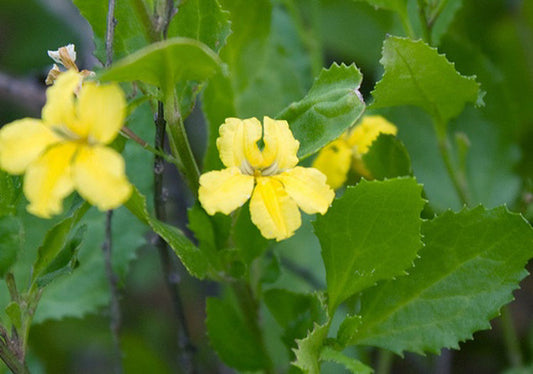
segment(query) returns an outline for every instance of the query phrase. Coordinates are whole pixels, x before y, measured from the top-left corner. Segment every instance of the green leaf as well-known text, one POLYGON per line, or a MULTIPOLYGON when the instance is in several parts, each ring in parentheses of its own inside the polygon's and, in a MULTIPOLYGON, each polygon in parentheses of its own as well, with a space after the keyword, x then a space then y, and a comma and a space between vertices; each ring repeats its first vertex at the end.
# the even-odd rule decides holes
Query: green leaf
POLYGON ((290 105, 277 115, 277 118, 287 120, 296 139, 300 141, 300 147, 298 153, 299 159, 304 158, 314 153, 327 144, 337 138, 360 117, 365 107, 359 88, 362 79, 361 74, 355 65, 338 65, 334 62, 329 69, 323 69, 310 90, 303 99, 290 105))
POLYGON ((12 301, 6 306, 5 311, 10 320, 12 324, 17 330, 17 331, 21 331, 22 321, 22 314, 21 309, 19 303, 15 302, 16 301, 12 301))
MULTIPOLYGON (((125 0, 116 2, 114 17, 117 21, 114 33, 113 44, 114 58, 121 58, 149 44, 151 40, 156 40, 152 32, 153 28, 151 20, 146 8, 142 1, 132 0, 125 0)), ((78 8, 83 17, 88 21, 92 29, 96 49, 94 54, 103 64, 106 59, 105 42, 107 23, 108 2, 100 0, 73 0, 73 2, 78 8)))
POLYGON ((449 27, 453 20, 457 12, 462 6, 463 0, 440 0, 439 4, 440 3, 446 3, 437 18, 431 30, 432 39, 433 43, 438 45, 443 35, 447 32, 449 27))
POLYGON ((413 174, 409 155, 403 143, 394 136, 386 134, 380 134, 378 138, 374 141, 368 151, 362 157, 365 168, 369 171, 373 178, 378 179, 392 178, 402 176, 409 176, 413 174))
POLYGON ((22 250, 23 244, 23 228, 20 220, 18 217, 10 216, 0 217, 0 277, 3 278, 17 260, 18 253, 22 250))
POLYGON ((165 89, 170 89, 177 82, 189 80, 204 80, 215 74, 220 68, 220 60, 216 54, 204 44, 193 39, 179 37, 155 43, 129 55, 116 63, 109 69, 99 75, 99 80, 130 81, 138 80, 165 89))
POLYGON ((206 324, 209 338, 213 347, 223 361, 228 365, 239 370, 253 371, 263 369, 269 366, 269 359, 265 355, 264 350, 261 344, 258 340, 258 335, 249 326, 245 318, 233 305, 226 301, 210 297, 207 300, 207 317, 206 324))
POLYGON ((238 216, 233 227, 232 237, 243 261, 247 264, 249 264, 256 258, 263 254, 269 245, 269 241, 262 236, 258 228, 253 223, 250 216, 249 203, 242 206, 238 214, 238 216))
POLYGON ((4 171, 0 170, 0 217, 7 215, 14 215, 16 211, 15 201, 18 194, 12 177, 4 171))
POLYGON ((329 328, 329 324, 320 325, 315 324, 313 329, 304 339, 300 339, 296 341, 298 348, 293 350, 297 359, 291 364, 299 368, 306 374, 320 374, 320 356, 323 348, 324 340, 326 339, 329 328))
POLYGON ((422 188, 413 178, 399 178, 390 180, 368 182, 364 180, 354 187, 348 187, 344 195, 335 201, 326 215, 317 217, 314 227, 322 248, 322 255, 326 270, 329 310, 331 314, 342 301, 381 280, 388 279, 404 274, 411 265, 421 245, 420 229, 421 225, 420 213, 424 204, 421 194, 422 188))
POLYGON ((317 294, 306 294, 298 293, 283 289, 270 289, 264 293, 264 300, 267 307, 278 323, 284 330, 282 337, 284 344, 291 350, 296 348, 296 339, 302 339, 312 330, 315 323, 324 323, 326 319, 326 313, 320 299, 317 294))
POLYGON ((37 258, 32 268, 32 282, 45 273, 45 269, 55 260, 58 255, 65 247, 67 243, 67 239, 71 231, 87 211, 89 208, 89 204, 85 203, 79 206, 70 216, 64 219, 57 224, 50 230, 47 233, 42 244, 39 248, 37 258))
POLYGON ((36 280, 38 287, 42 288, 46 286, 54 280, 63 275, 71 274, 74 269, 78 266, 78 260, 77 256, 82 244, 84 236, 87 230, 87 225, 81 225, 71 238, 66 243, 63 249, 55 258, 36 280))
POLYGON ((433 220, 424 222, 422 231, 425 244, 414 267, 408 276, 386 282, 364 293, 361 302, 361 315, 363 322, 351 341, 352 344, 378 346, 400 354, 404 351, 438 353, 441 348, 450 347, 458 349, 458 342, 472 338, 472 333, 478 330, 490 328, 489 320, 498 315, 499 308, 513 300, 512 291, 519 287, 519 282, 528 274, 524 267, 533 254, 533 231, 527 222, 520 215, 511 213, 504 207, 488 210, 480 206, 471 210, 463 210, 459 213, 447 212, 433 220))
POLYGON ((217 52, 224 46, 227 38, 231 31, 231 23, 229 20, 229 12, 222 9, 218 0, 188 0, 179 6, 179 10, 170 23, 168 30, 168 37, 186 37, 197 40, 207 45, 208 47, 217 52))
POLYGON ((436 49, 429 46, 422 41, 414 41, 406 38, 390 37, 385 40, 383 47, 383 56, 380 61, 385 68, 385 72, 381 81, 377 83, 372 94, 375 100, 371 107, 380 108, 391 106, 412 105, 420 107, 430 114, 438 126, 445 126, 449 120, 460 114, 466 103, 476 103, 479 99, 479 86, 474 77, 464 77, 456 71, 454 65, 448 61, 444 55, 440 55, 436 49))
POLYGON ((358 315, 348 315, 342 322, 339 328, 337 335, 337 342, 343 347, 347 346, 354 336, 362 324, 362 317, 358 315))
POLYGON ((328 361, 337 363, 341 364, 353 374, 371 374, 375 371, 369 367, 365 365, 358 360, 351 357, 346 356, 341 352, 334 349, 326 345, 322 351, 320 357, 321 361, 328 361))
POLYGON ((406 14, 407 10, 407 0, 354 0, 357 1, 364 1, 366 2, 375 8, 379 8, 394 11, 400 14, 406 14))
POLYGON ((135 187, 132 195, 125 205, 140 221, 151 227, 153 231, 162 237, 174 251, 190 274, 202 280, 207 274, 209 270, 209 264, 208 259, 205 254, 201 251, 186 237, 182 231, 175 227, 158 220, 150 215, 147 210, 145 198, 135 187))

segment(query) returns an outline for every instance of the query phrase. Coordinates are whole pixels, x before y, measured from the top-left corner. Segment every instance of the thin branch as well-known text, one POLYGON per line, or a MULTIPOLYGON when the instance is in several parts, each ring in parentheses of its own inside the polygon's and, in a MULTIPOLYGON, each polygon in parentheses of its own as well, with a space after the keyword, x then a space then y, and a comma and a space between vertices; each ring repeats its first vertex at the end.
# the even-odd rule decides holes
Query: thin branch
POLYGON ((0 72, 0 100, 9 102, 20 107, 28 112, 28 114, 36 117, 38 117, 45 102, 45 88, 37 83, 30 80, 16 78, 2 72, 0 72))
MULTIPOLYGON (((167 243, 158 235, 156 245, 159 252, 160 259, 166 285, 172 300, 174 312, 179 323, 178 340, 180 365, 184 373, 189 374, 196 373, 197 371, 193 358, 196 349, 192 343, 184 310, 179 288, 179 283, 180 277, 176 270, 167 243)), ((163 175, 165 168, 165 164, 164 159, 157 154, 154 159, 154 205, 156 218, 163 221, 167 220, 165 207, 166 199, 166 195, 163 184, 163 175)), ((166 129, 166 122, 164 116, 164 108, 162 102, 158 102, 158 109, 155 118, 156 129, 155 140, 155 147, 158 151, 163 152, 164 148, 166 129)))
POLYGON ((115 0, 109 0, 108 5, 107 21, 106 38, 105 44, 106 48, 106 67, 109 67, 111 65, 113 56, 113 45, 114 33, 115 27, 117 22, 114 16, 115 4, 115 0))
POLYGON ((112 221, 113 209, 106 212, 105 236, 105 240, 102 246, 103 254, 104 252, 105 269, 110 288, 110 330, 113 338, 115 369, 115 373, 122 373, 121 352, 119 334, 121 323, 121 315, 118 297, 118 279, 112 268, 112 230, 111 225, 112 221))
MULTIPOLYGON (((118 293, 118 276, 113 272, 112 261, 112 224, 113 210, 109 210, 106 215, 105 228, 105 240, 102 246, 103 254, 104 252, 105 269, 110 289, 110 330, 112 335, 114 352, 113 357, 115 369, 115 373, 122 373, 122 356, 120 344, 120 339, 119 335, 122 317, 121 314, 118 293)), ((115 26, 117 21, 114 16, 115 6, 115 0, 109 0, 108 4, 107 23, 105 46, 106 46, 106 68, 111 65, 113 57, 113 43, 115 26)))

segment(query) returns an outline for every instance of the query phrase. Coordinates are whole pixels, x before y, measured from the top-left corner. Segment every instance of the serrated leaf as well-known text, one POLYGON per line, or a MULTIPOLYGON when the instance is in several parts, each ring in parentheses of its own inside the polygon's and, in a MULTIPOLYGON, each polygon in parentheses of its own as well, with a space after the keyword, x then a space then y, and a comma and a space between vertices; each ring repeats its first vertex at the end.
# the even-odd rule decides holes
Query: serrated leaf
POLYGON ((329 327, 327 323, 323 325, 315 324, 314 328, 304 339, 300 339, 296 341, 298 348, 293 350, 297 359, 291 364, 299 368, 306 374, 320 374, 320 357, 324 341, 326 339, 329 327))
POLYGON ((318 217, 314 225, 316 234, 322 246, 322 255, 326 270, 329 310, 331 314, 342 301, 381 280, 388 279, 404 274, 411 265, 421 245, 420 229, 421 225, 420 213, 424 204, 421 194, 422 188, 413 178, 400 178, 383 181, 362 181, 354 187, 348 187, 344 195, 335 201, 326 215, 318 217))
POLYGON ((373 178, 378 179, 392 178, 402 176, 409 176, 413 174, 409 155, 403 143, 394 136, 386 134, 380 134, 378 138, 374 141, 368 151, 362 157, 365 168, 369 171, 373 178))
POLYGON ((383 55, 380 61, 385 70, 382 80, 377 83, 372 94, 375 100, 371 107, 380 108, 392 106, 411 105, 419 106, 432 116, 439 127, 447 124, 449 120, 459 115, 467 103, 477 103, 479 95, 479 86, 474 77, 464 77, 456 71, 454 65, 448 61, 444 55, 440 55, 436 49, 429 46, 421 40, 415 41, 406 38, 394 37, 388 37, 383 44, 383 55))
MULTIPOLYGON (((114 16, 117 21, 114 32, 113 49, 115 58, 120 58, 129 54, 149 44, 151 40, 155 40, 152 34, 152 23, 145 6, 142 1, 130 0, 116 2, 114 16)), ((99 0, 73 0, 73 2, 80 11, 82 15, 89 23, 92 29, 96 49, 94 54, 103 64, 106 59, 105 42, 107 22, 108 2, 99 0)))
POLYGON ((231 31, 231 23, 229 20, 229 12, 222 9, 218 0, 188 0, 179 6, 179 11, 173 18, 170 23, 168 30, 168 37, 186 37, 197 40, 205 44, 213 50, 217 52, 222 48, 231 31))
POLYGON ((355 65, 339 65, 335 63, 328 69, 323 69, 310 90, 302 100, 291 104, 277 115, 277 118, 287 120, 295 137, 300 143, 298 154, 299 159, 304 158, 314 153, 327 144, 337 138, 360 117, 364 110, 365 104, 359 91, 359 87, 362 79, 361 74, 355 65))
POLYGON ((206 276, 209 270, 209 264, 208 259, 205 254, 201 251, 186 237, 182 231, 175 227, 158 220, 150 215, 147 210, 145 198, 135 187, 130 198, 124 205, 138 218, 138 219, 151 227, 153 231, 162 237, 169 245, 180 259, 191 275, 196 277, 202 279, 206 276))
POLYGON ((321 353, 320 359, 323 361, 328 361, 337 363, 342 365, 352 373, 355 374, 371 374, 375 371, 369 367, 363 364, 363 363, 356 359, 345 355, 341 352, 334 349, 328 346, 325 346, 321 353))
POLYGON ((361 315, 363 322, 351 343, 378 346, 400 354, 404 351, 438 353, 442 347, 458 348, 458 342, 471 338, 474 331, 490 328, 489 320, 498 314, 499 309, 513 299, 512 292, 527 274, 524 266, 533 255, 533 231, 529 225, 520 215, 511 213, 504 207, 488 210, 480 207, 455 213, 449 211, 434 219, 423 223, 423 231, 425 246, 419 253, 420 257, 408 276, 386 282, 364 293, 361 302, 361 315))
POLYGON ((256 332, 252 330, 244 317, 237 309, 227 301, 222 300, 211 297, 207 299, 207 317, 206 324, 209 338, 213 347, 220 357, 226 364, 239 370, 253 371, 263 369, 269 366, 269 359, 265 354, 261 343, 256 332))
POLYGON ((19 217, 10 216, 0 217, 0 276, 2 279, 16 261, 18 253, 22 250, 23 238, 23 229, 19 217))
POLYGON ((176 82, 193 80, 198 81, 204 80, 215 74, 220 68, 220 60, 215 52, 208 48, 205 44, 193 39, 177 37, 152 44, 126 57, 112 65, 109 69, 99 74, 99 79, 105 81, 109 80, 120 81, 133 81, 138 80, 164 89, 170 89, 176 82))

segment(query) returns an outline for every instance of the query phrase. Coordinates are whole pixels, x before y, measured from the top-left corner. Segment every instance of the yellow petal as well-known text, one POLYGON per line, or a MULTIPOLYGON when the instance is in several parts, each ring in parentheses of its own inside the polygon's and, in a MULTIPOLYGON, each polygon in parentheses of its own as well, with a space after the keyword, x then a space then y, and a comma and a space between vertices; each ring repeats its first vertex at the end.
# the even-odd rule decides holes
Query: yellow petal
POLYGON ((78 112, 79 128, 88 128, 88 135, 103 144, 108 144, 117 136, 124 122, 126 109, 126 102, 123 92, 117 84, 99 85, 94 82, 86 82, 80 91, 77 108, 78 112))
POLYGON ((363 154, 367 152, 374 140, 378 137, 380 133, 396 135, 397 131, 396 126, 388 121, 384 117, 377 115, 373 116, 367 116, 363 117, 362 122, 355 127, 351 132, 348 138, 348 144, 354 147, 358 153, 363 154))
POLYGON ((72 192, 74 188, 73 182, 71 176, 71 160, 78 147, 76 144, 68 142, 55 145, 50 148, 40 157, 34 162, 29 165, 26 172, 24 182, 24 193, 30 204, 27 209, 30 213, 44 218, 48 218, 52 215, 61 213, 62 209, 62 200, 72 192))
MULTIPOLYGON (((42 111, 42 118, 44 123, 48 126, 57 126, 55 127, 65 126, 70 127, 75 121, 74 95, 81 82, 81 75, 77 72, 73 70, 68 71, 60 74, 53 85, 47 89, 46 93, 47 99, 46 103, 42 111)), ((78 133, 78 135, 85 135, 81 133, 78 133)), ((70 130, 75 131, 75 129, 70 130)))
POLYGON ((200 176, 199 200, 208 214, 212 215, 219 211, 225 214, 229 214, 236 209, 244 204, 251 196, 254 184, 254 178, 249 175, 242 174, 237 166, 219 171, 211 171, 200 176))
POLYGON ((102 146, 82 146, 76 155, 73 165, 73 177, 76 188, 80 195, 90 203, 102 210, 107 210, 116 208, 126 201, 129 197, 133 188, 128 181, 125 172, 125 165, 122 156, 114 150, 110 148, 102 146))
POLYGON ((267 168, 275 164, 277 169, 284 170, 294 167, 298 163, 297 152, 299 147, 299 143, 294 137, 287 122, 283 120, 275 120, 265 116, 263 121, 264 125, 264 141, 265 147, 263 151, 263 168, 267 168))
POLYGON ((221 160, 227 168, 235 166, 240 168, 242 172, 253 173, 251 168, 260 167, 262 160, 261 153, 256 142, 262 137, 262 132, 261 123, 255 118, 242 120, 235 118, 227 118, 224 124, 221 125, 219 131, 220 135, 216 142, 220 155, 221 160))
POLYGON ((293 235, 295 230, 299 228, 301 224, 301 216, 296 204, 285 191, 281 183, 276 179, 269 177, 257 177, 256 185, 250 203, 250 210, 252 222, 258 227, 262 235, 268 239, 275 239, 278 241, 285 239, 293 235))
POLYGON ((335 194, 331 187, 326 182, 326 176, 318 170, 313 168, 296 167, 274 177, 282 182, 284 188, 287 193, 297 204, 303 211, 309 214, 318 213, 325 214, 334 198, 335 194))
POLYGON ((43 124, 41 120, 26 118, 8 124, 0 129, 0 167, 10 173, 15 174, 22 174, 31 162, 37 159, 45 150, 49 146, 61 140, 54 132, 43 124))
POLYGON ((341 138, 336 140, 329 144, 321 150, 315 159, 312 166, 327 176, 327 184, 334 189, 337 189, 345 183, 351 162, 352 151, 344 139, 341 138))

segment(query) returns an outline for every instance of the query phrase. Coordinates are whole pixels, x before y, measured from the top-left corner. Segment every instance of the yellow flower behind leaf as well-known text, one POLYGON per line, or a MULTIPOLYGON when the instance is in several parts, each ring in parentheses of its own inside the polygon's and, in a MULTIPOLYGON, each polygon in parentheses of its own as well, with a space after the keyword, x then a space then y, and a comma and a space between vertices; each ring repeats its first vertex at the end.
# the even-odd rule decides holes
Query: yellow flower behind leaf
POLYGON ((363 162, 362 157, 369 149, 374 140, 376 140, 380 133, 396 135, 397 131, 396 126, 388 121, 384 117, 377 115, 363 117, 362 121, 351 130, 347 131, 339 138, 329 144, 321 150, 313 163, 313 167, 318 169, 327 176, 327 183, 334 189, 341 187, 346 181, 350 167, 354 168, 359 175, 369 178, 371 177, 363 162))
POLYGON ((122 90, 116 85, 99 85, 94 82, 86 82, 80 88, 82 76, 74 70, 69 70, 58 77, 54 85, 47 90, 47 101, 42 111, 42 120, 27 118, 8 123, 0 129, 0 167, 11 174, 25 174, 24 183, 24 193, 29 202, 28 211, 40 217, 47 218, 62 211, 62 200, 75 190, 85 199, 102 210, 116 208, 129 198, 132 188, 126 177, 124 160, 120 154, 106 145, 113 141, 122 127, 125 117, 126 102, 122 90), (74 92, 78 92, 77 99, 74 92))
POLYGON ((250 198, 250 210, 252 222, 257 226, 264 238, 282 240, 292 236, 301 224, 300 209, 309 214, 319 213, 324 214, 328 209, 334 197, 334 192, 326 183, 326 177, 316 169, 296 166, 298 162, 297 153, 300 144, 294 137, 287 122, 264 117, 263 125, 255 118, 246 119, 228 118, 219 130, 220 135, 216 142, 222 162, 227 169, 207 172, 200 177, 199 199, 204 209, 211 215, 217 212, 228 214, 241 206, 250 198), (259 149, 258 142, 262 139, 264 145, 263 149, 259 149))

